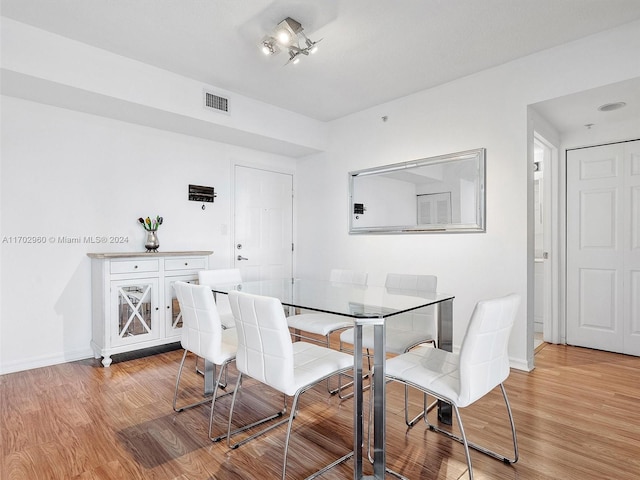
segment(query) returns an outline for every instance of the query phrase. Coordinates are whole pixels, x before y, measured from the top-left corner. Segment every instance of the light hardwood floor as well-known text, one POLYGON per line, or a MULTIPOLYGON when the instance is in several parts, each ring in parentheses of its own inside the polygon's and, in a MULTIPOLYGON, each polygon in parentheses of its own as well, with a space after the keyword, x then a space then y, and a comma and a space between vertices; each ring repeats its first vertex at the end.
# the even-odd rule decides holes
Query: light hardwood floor
MULTIPOLYGON (((284 432, 283 428, 230 452, 224 442, 213 444, 207 439, 208 409, 207 405, 177 414, 170 407, 181 350, 111 364, 111 368, 102 368, 98 360, 87 360, 0 376, 0 476, 3 480, 90 479, 167 479, 247 480, 279 478, 284 432)), ((506 383, 518 432, 521 460, 510 467, 477 452, 471 452, 477 480, 594 479, 621 480, 640 478, 640 358, 565 346, 546 345, 536 353, 536 369, 529 373, 513 370, 506 383)), ((303 396, 300 413, 295 423, 290 453, 289 478, 302 478, 351 449, 352 401, 328 396, 324 384, 303 396)), ((413 479, 451 480, 468 477, 462 446, 426 429, 423 423, 407 432, 403 420, 402 389, 390 384, 388 388, 387 465, 413 479)), ((473 439, 509 447, 509 432, 499 391, 463 412, 467 434, 473 439)), ((281 397, 247 381, 240 416, 254 415, 280 405, 281 397)), ((349 461, 325 474, 322 479, 347 479, 353 476, 349 461)), ((197 395, 202 389, 202 378, 190 370, 185 379, 191 393, 197 395)), ((223 430, 230 398, 218 401, 217 426, 223 430)), ((417 409, 420 397, 414 391, 412 408, 417 409)))

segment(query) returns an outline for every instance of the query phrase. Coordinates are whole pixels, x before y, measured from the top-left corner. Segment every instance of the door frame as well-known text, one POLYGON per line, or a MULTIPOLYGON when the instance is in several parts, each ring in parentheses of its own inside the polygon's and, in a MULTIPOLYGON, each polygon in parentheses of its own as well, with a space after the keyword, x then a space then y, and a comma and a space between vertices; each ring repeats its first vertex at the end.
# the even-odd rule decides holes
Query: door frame
POLYGON ((553 343, 563 343, 565 335, 561 323, 559 300, 561 296, 560 269, 561 250, 559 246, 559 228, 560 224, 559 211, 559 197, 560 193, 559 172, 559 148, 538 132, 534 130, 534 140, 549 149, 549 160, 544 164, 543 189, 543 251, 548 253, 549 257, 545 263, 544 272, 544 298, 543 341, 553 343))
POLYGON ((563 242, 565 237, 564 226, 565 217, 564 204, 563 166, 560 161, 560 140, 554 130, 548 126, 547 122, 530 109, 529 111, 527 176, 528 180, 528 223, 529 236, 527 261, 528 265, 527 284, 527 349, 528 369, 535 368, 534 356, 534 343, 535 335, 534 328, 535 260, 534 237, 535 233, 534 220, 534 172, 534 139, 551 148, 551 160, 545 175, 548 182, 545 210, 548 214, 543 219, 543 229, 548 233, 547 237, 549 257, 549 268, 545 269, 549 278, 544 279, 544 289, 548 308, 543 325, 544 340, 553 343, 563 343, 565 339, 565 316, 563 312, 564 299, 566 295, 565 288, 563 263, 565 258, 563 242))
MULTIPOLYGON (((297 215, 297 204, 295 191, 297 191, 297 180, 295 168, 284 165, 276 165, 268 163, 260 163, 231 160, 230 173, 231 186, 230 191, 230 221, 229 250, 230 254, 229 263, 230 268, 235 268, 235 258, 236 250, 234 242, 235 238, 235 222, 236 190, 236 167, 238 166, 282 174, 292 175, 292 187, 293 191, 292 198, 292 217, 291 221, 292 229, 292 243, 297 246, 297 225, 296 221, 297 215)), ((295 247, 292 252, 291 265, 292 277, 295 277, 297 268, 297 250, 295 247)))

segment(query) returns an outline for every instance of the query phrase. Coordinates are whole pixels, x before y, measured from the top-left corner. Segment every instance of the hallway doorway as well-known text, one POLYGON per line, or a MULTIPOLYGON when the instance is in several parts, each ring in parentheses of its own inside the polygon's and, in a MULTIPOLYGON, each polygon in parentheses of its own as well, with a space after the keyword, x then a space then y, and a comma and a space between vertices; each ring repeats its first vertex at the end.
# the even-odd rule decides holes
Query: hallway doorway
POLYGON ((553 246, 557 244, 558 232, 554 227, 557 223, 558 200, 557 189, 558 163, 558 149, 538 133, 534 133, 533 148, 534 171, 533 180, 534 200, 533 204, 534 234, 534 351, 544 341, 558 343, 557 328, 558 316, 557 309, 558 285, 558 249, 553 246))

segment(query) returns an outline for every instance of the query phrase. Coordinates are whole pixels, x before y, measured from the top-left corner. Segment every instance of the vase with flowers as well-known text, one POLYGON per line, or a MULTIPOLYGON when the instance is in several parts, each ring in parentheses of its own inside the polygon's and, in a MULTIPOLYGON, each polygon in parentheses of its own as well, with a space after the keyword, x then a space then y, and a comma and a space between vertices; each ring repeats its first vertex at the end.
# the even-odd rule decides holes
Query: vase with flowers
POLYGON ((145 241, 145 245, 147 252, 157 252, 159 246, 159 242, 158 237, 156 232, 159 227, 163 222, 163 217, 157 216, 153 221, 149 216, 144 219, 142 217, 138 218, 138 222, 142 225, 147 232, 147 236, 145 241))

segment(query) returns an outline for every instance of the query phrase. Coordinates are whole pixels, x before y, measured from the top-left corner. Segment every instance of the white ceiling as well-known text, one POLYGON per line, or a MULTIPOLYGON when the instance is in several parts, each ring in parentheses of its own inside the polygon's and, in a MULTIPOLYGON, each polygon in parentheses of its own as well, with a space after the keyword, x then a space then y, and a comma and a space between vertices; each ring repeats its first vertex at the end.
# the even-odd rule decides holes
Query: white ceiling
POLYGON ((538 103, 532 106, 561 133, 571 132, 583 128, 599 127, 606 124, 619 123, 633 119, 638 121, 640 127, 640 77, 609 85, 538 103), (621 101, 627 104, 622 109, 610 111, 599 111, 600 106, 621 101))
POLYGON ((640 18, 640 0, 312 0, 302 1, 280 0, 1 0, 1 15, 249 97, 321 120, 330 120, 464 76, 545 49, 632 21, 640 18), (265 57, 257 47, 260 39, 288 15, 302 23, 306 34, 313 40, 322 39, 318 53, 301 60, 298 65, 286 65, 286 52, 274 57, 265 57))

